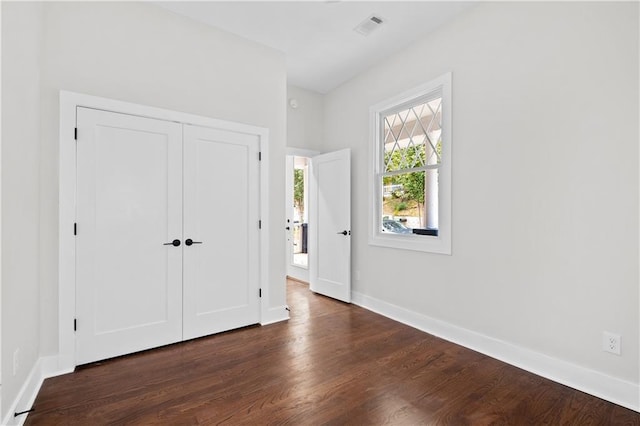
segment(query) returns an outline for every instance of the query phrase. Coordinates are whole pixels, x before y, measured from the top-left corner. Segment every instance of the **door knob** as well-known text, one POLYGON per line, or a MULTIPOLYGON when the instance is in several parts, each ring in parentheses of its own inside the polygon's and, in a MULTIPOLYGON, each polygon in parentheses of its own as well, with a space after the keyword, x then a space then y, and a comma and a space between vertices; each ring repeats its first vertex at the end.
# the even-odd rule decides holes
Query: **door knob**
POLYGON ((340 234, 345 236, 349 234, 350 234, 350 232, 346 230, 343 230, 343 231, 336 233, 339 234, 340 234))
POLYGON ((172 245, 176 247, 180 246, 181 244, 180 240, 176 239, 172 240, 174 241, 167 243, 162 244, 165 245, 172 245))
POLYGON ((202 242, 193 241, 192 239, 186 239, 185 241, 185 245, 190 246, 194 244, 202 244, 202 242))
POLYGON ((290 230, 290 227, 288 226, 284 229, 289 230, 290 230))

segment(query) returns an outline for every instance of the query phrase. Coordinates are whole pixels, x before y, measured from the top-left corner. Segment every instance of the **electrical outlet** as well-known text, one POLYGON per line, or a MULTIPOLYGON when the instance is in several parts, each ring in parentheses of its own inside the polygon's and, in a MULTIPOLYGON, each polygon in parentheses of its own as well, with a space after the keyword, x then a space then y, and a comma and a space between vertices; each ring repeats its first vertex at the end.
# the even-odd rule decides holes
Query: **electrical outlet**
POLYGON ((13 354, 13 376, 15 376, 16 375, 19 368, 19 352, 20 354, 19 348, 16 348, 13 354))
POLYGON ((621 354, 621 336, 613 333, 607 332, 603 332, 603 340, 602 342, 604 351, 619 355, 621 354))

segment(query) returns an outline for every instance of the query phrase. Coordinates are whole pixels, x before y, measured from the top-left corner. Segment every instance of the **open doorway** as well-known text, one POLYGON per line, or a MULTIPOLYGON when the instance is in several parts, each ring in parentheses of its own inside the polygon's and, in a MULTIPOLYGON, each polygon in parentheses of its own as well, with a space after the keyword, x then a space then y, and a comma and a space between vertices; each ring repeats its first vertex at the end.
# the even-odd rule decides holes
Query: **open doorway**
POLYGON ((309 219, 309 188, 310 158, 317 153, 306 150, 289 149, 287 152, 286 163, 286 226, 287 252, 287 274, 290 278, 309 283, 309 247, 308 243, 309 219))
POLYGON ((295 267, 308 268, 308 187, 309 160, 307 157, 293 156, 293 222, 291 226, 292 236, 291 240, 292 248, 292 262, 295 267))

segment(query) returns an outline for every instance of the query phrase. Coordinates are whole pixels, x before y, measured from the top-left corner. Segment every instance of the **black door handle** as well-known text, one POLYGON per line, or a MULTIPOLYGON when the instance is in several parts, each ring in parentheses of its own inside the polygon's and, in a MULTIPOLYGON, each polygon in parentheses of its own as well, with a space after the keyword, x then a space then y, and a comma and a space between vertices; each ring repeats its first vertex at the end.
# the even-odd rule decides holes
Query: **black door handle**
POLYGON ((202 242, 193 241, 192 239, 186 239, 185 241, 185 245, 190 246, 194 244, 202 244, 202 242))
POLYGON ((336 234, 341 234, 345 236, 348 235, 349 232, 346 230, 339 232, 336 234))
POLYGON ((172 245, 176 247, 180 246, 181 244, 180 240, 176 239, 175 238, 172 242, 168 243, 164 243, 163 245, 172 245))
POLYGON ((290 230, 290 227, 288 226, 284 229, 289 230, 290 230))

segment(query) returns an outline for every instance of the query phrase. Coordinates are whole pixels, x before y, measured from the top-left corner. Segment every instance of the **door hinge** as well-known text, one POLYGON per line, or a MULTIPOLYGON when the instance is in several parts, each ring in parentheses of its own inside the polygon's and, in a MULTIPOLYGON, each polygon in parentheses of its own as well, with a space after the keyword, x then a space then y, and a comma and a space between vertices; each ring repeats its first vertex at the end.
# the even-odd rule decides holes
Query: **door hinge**
POLYGON ((261 220, 259 220, 258 225, 259 229, 261 229, 261 220))
POLYGON ((75 237, 77 234, 77 223, 74 223, 74 229, 73 233, 75 237))
POLYGON ((75 128, 74 129, 74 139, 77 140, 77 131, 78 131, 77 127, 75 128))
POLYGON ((260 287, 259 292, 259 296, 261 299, 262 295, 262 292, 260 287))
POLYGON ((260 151, 258 154, 258 159, 260 162, 262 158, 261 153, 260 151))
POLYGON ((73 328, 74 326, 74 331, 78 330, 77 329, 77 319, 74 318, 74 323, 73 328))

